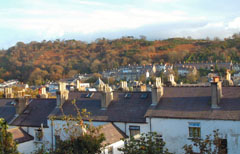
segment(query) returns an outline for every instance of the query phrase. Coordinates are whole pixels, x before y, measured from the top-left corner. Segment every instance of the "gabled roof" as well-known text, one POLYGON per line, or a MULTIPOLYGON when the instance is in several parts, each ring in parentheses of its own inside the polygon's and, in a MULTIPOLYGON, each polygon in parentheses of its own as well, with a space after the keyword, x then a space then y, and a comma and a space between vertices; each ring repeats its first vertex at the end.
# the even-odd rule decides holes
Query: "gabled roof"
MULTIPOLYGON (((144 116, 147 110, 151 104, 151 93, 149 92, 130 92, 131 96, 132 97, 126 98, 126 93, 124 92, 114 92, 113 95, 114 96, 113 100, 110 104, 106 110, 101 109, 101 93, 99 92, 94 92, 94 95, 90 98, 85 98, 85 96, 89 93, 85 92, 70 92, 69 95, 69 99, 74 100, 72 99, 76 99, 76 104, 79 109, 87 109, 87 111, 91 113, 91 114, 90 118, 94 121, 120 122, 144 123, 147 121, 144 117, 144 116), (148 97, 144 99, 140 97, 143 93, 147 93, 148 97)), ((62 108, 65 115, 76 115, 76 110, 72 104, 71 101, 66 101, 68 102, 65 102, 62 108)), ((59 109, 55 109, 55 111, 50 115, 58 116, 62 116, 62 111, 59 109)))
POLYGON ((17 128, 8 129, 7 131, 11 133, 12 133, 13 137, 13 140, 18 144, 30 141, 34 139, 34 137, 30 135, 21 128, 15 127, 17 128))
POLYGON ((42 123, 44 127, 47 127, 47 119, 49 114, 53 111, 56 106, 56 99, 33 99, 23 112, 23 113, 18 116, 10 125, 19 126, 36 127, 40 127, 42 123))
POLYGON ((13 99, 0 99, 0 118, 4 118, 8 123, 13 119, 16 113, 16 111, 13 103, 11 103, 15 100, 13 99))
POLYGON ((104 134, 105 138, 105 141, 102 142, 102 145, 110 145, 119 141, 122 139, 126 138, 128 136, 117 127, 113 124, 112 123, 108 123, 106 124, 101 126, 101 128, 99 132, 101 135, 101 133, 104 134))
POLYGON ((211 109, 211 87, 164 87, 164 94, 157 106, 149 108, 145 116, 148 117, 169 118, 186 119, 204 119, 213 120, 211 119, 218 120, 240 120, 240 87, 223 87, 223 96, 220 102, 219 109, 211 109))
POLYGON ((99 77, 98 80, 93 84, 96 86, 101 85, 105 85, 105 84, 99 77))

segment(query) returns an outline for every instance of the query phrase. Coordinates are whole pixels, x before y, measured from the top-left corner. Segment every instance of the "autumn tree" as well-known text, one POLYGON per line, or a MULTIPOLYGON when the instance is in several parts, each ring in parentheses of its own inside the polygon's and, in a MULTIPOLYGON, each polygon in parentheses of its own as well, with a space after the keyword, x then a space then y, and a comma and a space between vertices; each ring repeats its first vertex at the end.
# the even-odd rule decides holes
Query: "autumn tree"
POLYGON ((6 122, 3 118, 0 118, 0 154, 18 154, 18 153, 17 149, 16 144, 13 140, 12 134, 11 133, 7 131, 8 127, 7 123, 6 122))
POLYGON ((193 154, 197 153, 195 151, 194 153, 193 146, 197 148, 199 153, 202 154, 225 154, 227 153, 227 149, 228 148, 224 147, 224 141, 219 135, 219 131, 218 129, 213 131, 213 136, 212 134, 208 135, 207 134, 205 139, 199 138, 192 138, 193 144, 189 145, 184 145, 183 148, 185 152, 185 154, 193 154))
POLYGON ((136 137, 131 136, 130 139, 123 140, 125 141, 124 147, 123 148, 119 148, 118 150, 128 154, 170 154, 172 153, 168 152, 168 149, 164 148, 165 144, 165 143, 162 139, 161 135, 160 135, 155 132, 150 132, 146 134, 144 133, 142 134, 138 137, 134 136, 136 137))

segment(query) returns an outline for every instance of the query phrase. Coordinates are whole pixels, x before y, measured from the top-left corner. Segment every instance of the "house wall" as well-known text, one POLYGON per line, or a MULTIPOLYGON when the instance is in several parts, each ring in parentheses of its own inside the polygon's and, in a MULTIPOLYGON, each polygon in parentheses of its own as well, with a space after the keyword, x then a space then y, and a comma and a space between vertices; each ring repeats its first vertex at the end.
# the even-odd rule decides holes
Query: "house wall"
MULTIPOLYGON (((54 120, 54 124, 52 129, 51 125, 51 121, 49 120, 48 119, 48 124, 49 128, 45 128, 44 131, 44 141, 48 143, 49 147, 55 147, 55 136, 54 136, 56 132, 56 128, 62 127, 66 122, 61 120, 54 120), (53 138, 52 137, 53 134, 53 138), (53 143, 52 141, 53 140, 53 143)), ((129 126, 140 126, 140 131, 141 133, 150 131, 149 126, 147 123, 125 123, 127 124, 120 122, 114 122, 114 123, 118 128, 124 132, 129 136, 130 135, 129 126), (126 126, 126 133, 125 130, 125 124, 126 126)), ((123 141, 119 141, 110 145, 114 147, 113 148, 114 154, 120 154, 120 151, 118 151, 118 148, 123 146, 124 144, 124 142, 123 141)), ((103 125, 109 123, 107 122, 100 122, 94 121, 91 123, 95 126, 98 126, 103 125)), ((65 137, 67 136, 63 135, 62 134, 61 139, 66 139, 65 137)), ((107 149, 104 150, 107 151, 107 149)))
POLYGON ((157 118, 151 118, 152 130, 162 134, 163 138, 166 143, 166 148, 168 148, 170 152, 181 153, 185 151, 181 148, 186 144, 190 144, 192 143, 190 139, 189 138, 189 132, 188 128, 189 126, 189 122, 198 122, 200 123, 201 133, 201 138, 205 138, 206 135, 213 134, 213 130, 219 129, 220 137, 224 138, 222 139, 227 139, 228 153, 229 154, 235 154, 239 153, 240 149, 240 122, 238 121, 213 120, 201 120, 181 119, 177 119, 157 118))
MULTIPOLYGON (((31 144, 27 145, 30 146, 24 150, 26 151, 23 151, 24 154, 28 152, 30 153, 36 150, 42 146, 43 145, 48 149, 52 148, 51 147, 51 144, 49 144, 51 140, 51 131, 50 127, 48 128, 43 128, 43 137, 42 141, 39 141, 41 142, 35 140, 35 130, 40 128, 38 127, 20 127, 23 129, 30 135, 34 137, 34 139, 31 144)), ((28 143, 27 141, 26 143, 28 143)))
POLYGON ((34 153, 35 147, 34 141, 27 141, 29 142, 25 142, 17 145, 17 148, 20 153, 29 154, 31 154, 33 151, 34 153))
POLYGON ((117 149, 120 148, 124 146, 124 141, 119 141, 117 142, 116 142, 110 145, 106 146, 104 150, 103 149, 102 154, 108 154, 108 149, 109 147, 113 147, 113 154, 124 154, 117 149))

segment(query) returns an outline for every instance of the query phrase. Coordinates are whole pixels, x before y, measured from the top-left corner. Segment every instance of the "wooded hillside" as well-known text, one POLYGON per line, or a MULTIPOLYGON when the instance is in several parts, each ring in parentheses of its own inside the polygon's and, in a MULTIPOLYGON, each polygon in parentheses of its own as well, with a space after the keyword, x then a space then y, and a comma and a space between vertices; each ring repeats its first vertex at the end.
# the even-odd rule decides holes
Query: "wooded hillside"
POLYGON ((6 50, 0 50, 0 79, 8 80, 9 79, 17 79, 21 81, 36 84, 40 84, 48 80, 58 80, 61 78, 70 77, 77 73, 85 73, 100 72, 107 69, 111 69, 130 64, 137 64, 162 63, 166 62, 173 63, 177 62, 216 61, 227 61, 240 62, 240 34, 235 34, 232 38, 226 39, 223 41, 216 39, 214 41, 206 40, 196 40, 180 38, 175 38, 164 40, 148 41, 144 36, 139 39, 131 37, 123 37, 119 39, 111 40, 103 39, 98 39, 94 42, 90 43, 74 40, 59 40, 51 41, 33 42, 26 44, 19 42, 14 46, 6 50))

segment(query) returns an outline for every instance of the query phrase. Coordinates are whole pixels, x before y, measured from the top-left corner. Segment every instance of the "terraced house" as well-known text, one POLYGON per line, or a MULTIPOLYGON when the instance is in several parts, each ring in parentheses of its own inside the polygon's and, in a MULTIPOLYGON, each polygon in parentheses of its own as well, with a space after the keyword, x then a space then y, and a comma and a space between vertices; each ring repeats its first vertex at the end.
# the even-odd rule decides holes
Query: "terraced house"
MULTIPOLYGON (((183 153, 182 147, 186 144, 191 144, 193 138, 203 138, 214 130, 219 129, 222 147, 229 154, 237 154, 240 150, 240 92, 240 87, 232 86, 223 87, 217 76, 209 86, 184 86, 166 87, 161 83, 161 79, 157 78, 151 92, 124 92, 112 91, 110 87, 104 86, 103 91, 91 92, 79 92, 81 91, 68 92, 65 86, 61 82, 57 95, 57 99, 18 99, 18 101, 10 99, 4 99, 0 100, 0 110, 5 112, 0 112, 0 117, 6 118, 11 127, 16 127, 22 130, 29 135, 33 137, 31 141, 25 141, 41 144, 48 143, 49 148, 54 148, 58 139, 64 139, 64 136, 56 136, 56 128, 64 124, 60 117, 64 114, 76 116, 76 112, 75 108, 72 104, 72 100, 76 100, 76 106, 80 109, 86 109, 91 113, 90 118, 95 126, 102 125, 109 144, 103 151, 116 154, 121 153, 116 149, 124 145, 120 138, 147 132, 157 132, 161 134, 170 152, 183 153), (57 117, 54 121, 49 120, 50 115, 57 117), (20 105, 22 103, 25 105, 20 105)), ((32 149, 26 148, 30 151, 20 151, 28 153, 36 147, 32 146, 32 149)), ((83 119, 87 122, 88 118, 83 119)))

